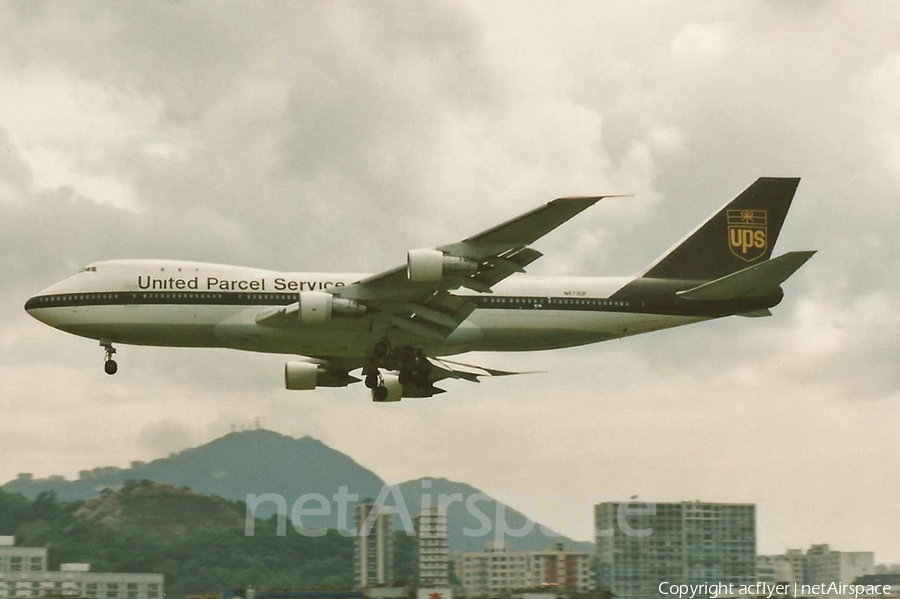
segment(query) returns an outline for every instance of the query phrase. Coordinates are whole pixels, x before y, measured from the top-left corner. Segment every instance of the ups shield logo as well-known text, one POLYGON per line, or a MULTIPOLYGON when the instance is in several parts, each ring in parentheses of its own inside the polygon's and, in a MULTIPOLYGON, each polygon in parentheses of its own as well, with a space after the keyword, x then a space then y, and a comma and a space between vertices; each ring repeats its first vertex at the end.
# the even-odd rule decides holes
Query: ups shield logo
POLYGON ((739 258, 747 262, 752 262, 761 258, 765 253, 767 246, 767 211, 763 210, 741 209, 743 210, 727 210, 727 219, 728 238, 730 251, 739 258))

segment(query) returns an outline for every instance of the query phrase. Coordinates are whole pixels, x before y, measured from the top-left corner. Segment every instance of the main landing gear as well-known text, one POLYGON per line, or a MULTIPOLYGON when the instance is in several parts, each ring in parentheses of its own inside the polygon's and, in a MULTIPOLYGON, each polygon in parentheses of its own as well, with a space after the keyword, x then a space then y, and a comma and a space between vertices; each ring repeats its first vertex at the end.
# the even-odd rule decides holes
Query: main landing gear
POLYGON ((364 382, 365 386, 372 391, 372 399, 377 402, 381 402, 387 399, 389 393, 383 377, 380 371, 376 368, 366 370, 364 382))
POLYGON ((110 341, 100 341, 100 346, 105 349, 105 357, 104 370, 106 374, 111 375, 116 374, 118 367, 117 362, 113 359, 113 355, 117 352, 110 341))
POLYGON ((420 348, 405 347, 395 348, 384 338, 374 346, 372 360, 363 372, 365 376, 365 386, 372 391, 373 401, 384 401, 390 393, 380 369, 399 371, 396 380, 402 385, 411 385, 430 386, 428 376, 433 366, 420 348))

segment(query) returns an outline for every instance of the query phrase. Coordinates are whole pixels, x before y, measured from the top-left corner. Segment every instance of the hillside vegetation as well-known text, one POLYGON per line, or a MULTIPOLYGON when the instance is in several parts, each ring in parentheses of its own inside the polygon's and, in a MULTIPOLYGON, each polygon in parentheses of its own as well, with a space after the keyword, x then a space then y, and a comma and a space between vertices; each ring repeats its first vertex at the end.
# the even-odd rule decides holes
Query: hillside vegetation
MULTIPOLYGON (((333 531, 322 537, 312 538, 299 535, 289 527, 287 536, 276 536, 276 520, 257 521, 255 535, 250 537, 244 535, 245 505, 157 483, 129 481, 121 490, 104 494, 87 502, 59 502, 52 493, 43 493, 33 500, 0 491, 0 535, 16 535, 17 545, 50 548, 50 569, 58 569, 61 562, 88 562, 96 572, 148 572, 165 574, 167 597, 175 597, 249 586, 277 588, 316 587, 348 588, 353 584, 353 538, 343 537, 333 531)), ((398 564, 403 571, 409 571, 408 565, 398 564)))

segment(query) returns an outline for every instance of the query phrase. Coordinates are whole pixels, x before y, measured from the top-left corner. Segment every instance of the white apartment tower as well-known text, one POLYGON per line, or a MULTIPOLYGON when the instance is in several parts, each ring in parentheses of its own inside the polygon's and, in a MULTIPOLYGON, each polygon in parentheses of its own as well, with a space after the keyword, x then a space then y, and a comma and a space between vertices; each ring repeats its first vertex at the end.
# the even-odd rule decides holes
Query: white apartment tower
POLYGON ((416 549, 418 569, 417 581, 420 588, 446 588, 450 587, 448 547, 449 543, 447 517, 445 511, 436 507, 423 507, 422 512, 414 518, 414 525, 416 533, 416 549))
POLYGON ((357 587, 363 589, 375 586, 390 584, 393 580, 393 513, 379 511, 379 506, 372 501, 365 501, 356 505, 356 516, 357 542, 355 548, 355 578, 357 587))

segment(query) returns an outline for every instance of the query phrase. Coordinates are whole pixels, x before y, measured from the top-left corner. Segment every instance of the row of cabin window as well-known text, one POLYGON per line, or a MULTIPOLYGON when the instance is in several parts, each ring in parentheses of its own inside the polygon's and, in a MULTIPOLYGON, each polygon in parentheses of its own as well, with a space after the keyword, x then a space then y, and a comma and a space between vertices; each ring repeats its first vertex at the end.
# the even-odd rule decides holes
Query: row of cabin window
POLYGON ((221 299, 223 294, 207 293, 196 293, 192 294, 178 293, 144 293, 140 295, 144 299, 180 299, 189 298, 212 299, 221 299))
MULTIPOLYGON (((552 304, 575 305, 607 306, 622 307, 630 306, 630 302, 625 301, 598 299, 562 299, 548 298, 547 302, 552 304)), ((487 303, 504 304, 524 304, 528 305, 541 304, 546 300, 539 298, 512 298, 488 297, 486 299, 487 303)))
MULTIPOLYGON (((549 298, 548 303, 568 305, 581 305, 627 307, 630 302, 599 299, 559 299, 549 298)), ((179 299, 186 298, 221 299, 225 296, 220 293, 142 293, 141 298, 146 299, 179 299)), ((43 297, 39 301, 51 303, 55 301, 74 301, 94 299, 118 299, 119 294, 113 293, 101 293, 97 294, 72 294, 43 297)), ((543 303, 544 299, 534 298, 512 298, 490 297, 486 299, 487 303, 510 304, 522 304, 531 305, 543 303)), ((295 298, 297 294, 238 294, 238 299, 261 299, 290 301, 295 298)))
MULTIPOLYGON (((187 292, 185 293, 146 293, 142 294, 142 298, 159 299, 190 299, 194 298, 209 299, 221 299, 227 296, 223 293, 193 293, 187 292)), ((267 294, 237 294, 237 299, 251 299, 289 301, 296 301, 298 294, 276 294, 271 293, 267 294)))
MULTIPOLYGON (((91 294, 70 294, 40 297, 39 302, 44 303, 106 299, 119 299, 119 293, 93 293, 91 294)), ((173 299, 190 298, 213 299, 221 299, 225 296, 220 293, 141 293, 142 299, 173 299)), ((296 298, 296 294, 238 294, 238 299, 261 299, 291 301, 296 298)))
POLYGON ((551 299, 550 302, 552 303, 568 305, 584 305, 603 306, 626 307, 630 305, 630 302, 617 300, 593 299, 551 299))
POLYGON ((93 299, 118 299, 119 294, 113 293, 94 293, 90 294, 71 294, 40 297, 39 301, 43 303, 50 303, 68 301, 73 301, 93 299))

